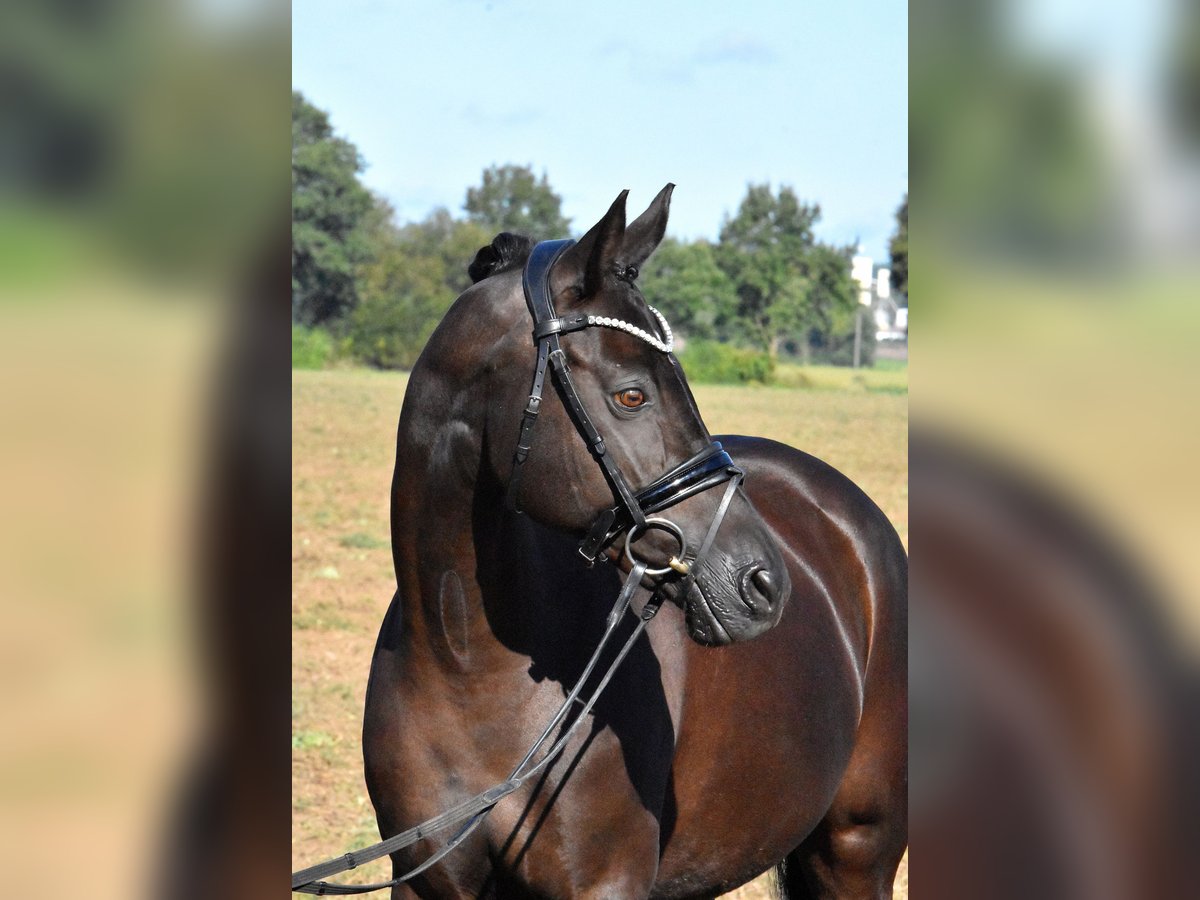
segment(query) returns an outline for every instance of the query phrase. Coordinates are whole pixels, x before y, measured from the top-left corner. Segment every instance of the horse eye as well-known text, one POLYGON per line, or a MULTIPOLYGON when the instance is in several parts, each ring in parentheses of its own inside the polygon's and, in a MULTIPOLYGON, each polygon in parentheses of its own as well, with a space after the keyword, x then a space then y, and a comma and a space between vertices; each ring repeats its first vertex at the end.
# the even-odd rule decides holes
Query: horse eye
POLYGON ((614 395, 615 400, 622 406, 629 409, 635 409, 642 406, 646 401, 644 393, 640 390, 635 388, 631 388, 620 392, 614 395))

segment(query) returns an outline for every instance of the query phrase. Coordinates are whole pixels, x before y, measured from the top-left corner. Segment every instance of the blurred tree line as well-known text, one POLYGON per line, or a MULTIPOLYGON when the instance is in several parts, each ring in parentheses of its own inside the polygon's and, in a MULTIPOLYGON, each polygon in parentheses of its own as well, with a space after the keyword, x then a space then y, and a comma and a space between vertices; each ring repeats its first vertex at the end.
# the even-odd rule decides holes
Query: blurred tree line
MULTIPOLYGON (((357 179, 365 164, 353 144, 334 133, 328 117, 297 92, 293 96, 293 319, 307 359, 319 346, 381 368, 409 368, 452 301, 471 284, 466 269, 475 252, 503 230, 545 239, 570 235, 570 224, 545 174, 538 178, 528 166, 498 165, 483 171, 480 185, 467 188, 461 219, 440 207, 421 221, 399 224, 389 203, 371 194, 357 179)), ((666 316, 677 333, 708 357, 752 362, 738 365, 753 379, 765 380, 780 356, 849 365, 853 349, 858 290, 850 278, 850 260, 855 248, 826 245, 814 236, 821 208, 801 201, 790 186, 774 191, 765 184, 750 186, 735 215, 725 217, 717 243, 666 239, 644 268, 638 281, 646 298, 666 316)), ((867 316, 864 322, 864 360, 871 362, 875 324, 867 316)))

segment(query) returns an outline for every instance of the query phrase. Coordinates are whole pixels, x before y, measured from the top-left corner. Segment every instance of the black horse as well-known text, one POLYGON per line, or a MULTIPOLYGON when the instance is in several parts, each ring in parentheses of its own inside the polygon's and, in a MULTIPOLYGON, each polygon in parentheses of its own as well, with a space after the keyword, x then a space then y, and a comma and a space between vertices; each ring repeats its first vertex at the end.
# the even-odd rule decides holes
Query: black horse
MULTIPOLYGON (((393 897, 712 897, 780 863, 787 896, 887 897, 906 842, 906 555, 881 510, 845 477, 812 456, 768 440, 720 437, 746 483, 688 495, 667 512, 694 552, 716 519, 720 524, 710 549, 696 560, 680 551, 669 529, 646 530, 636 552, 667 575, 644 580, 635 609, 656 590, 670 602, 638 641, 586 722, 554 764, 499 806, 455 853, 393 892, 393 897)), ((564 364, 584 416, 603 437, 609 473, 589 450, 561 382, 547 388, 520 481, 506 504, 535 355, 521 276, 532 244, 503 234, 472 263, 473 284, 448 311, 412 372, 401 416, 392 494, 392 540, 398 589, 380 630, 368 688, 363 738, 367 783, 385 838, 507 778, 585 666, 629 562, 610 531, 600 565, 582 566, 576 546, 600 512, 614 505, 614 476, 640 490, 685 460, 704 456, 712 442, 673 355, 669 331, 637 291, 636 272, 665 234, 671 185, 626 228, 624 192, 582 240, 560 253, 545 279, 558 324, 564 364)), ((392 855, 397 876, 421 862, 451 837, 446 831, 392 855)))

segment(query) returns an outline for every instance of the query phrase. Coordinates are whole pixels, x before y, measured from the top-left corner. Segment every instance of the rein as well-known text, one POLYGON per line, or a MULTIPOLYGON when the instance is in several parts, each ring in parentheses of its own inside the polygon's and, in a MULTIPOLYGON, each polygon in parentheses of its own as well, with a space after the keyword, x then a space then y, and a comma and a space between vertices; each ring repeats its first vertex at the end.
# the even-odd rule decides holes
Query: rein
POLYGON ((462 844, 476 829, 500 800, 518 790, 557 758, 580 727, 662 602, 660 581, 639 615, 636 625, 586 701, 579 700, 583 689, 631 602, 637 586, 647 577, 659 578, 675 572, 684 577, 680 599, 686 598, 695 581, 698 561, 709 551, 744 473, 716 441, 635 493, 606 449, 603 439, 589 417, 573 384, 558 335, 594 326, 621 328, 665 353, 672 350, 671 330, 659 312, 653 311, 665 331, 665 342, 625 322, 583 314, 560 318, 555 315, 549 282, 551 268, 574 240, 545 241, 535 245, 523 273, 524 294, 534 322, 533 337, 538 350, 530 397, 524 410, 505 503, 517 513, 521 478, 532 444, 548 368, 558 385, 568 413, 613 490, 615 505, 600 512, 578 549, 588 565, 623 532, 631 568, 606 621, 605 630, 585 668, 565 700, 508 779, 403 832, 368 847, 341 855, 292 874, 292 892, 322 895, 350 895, 385 889, 415 878, 462 844), (391 881, 353 885, 322 880, 394 852, 456 825, 461 826, 447 843, 414 869, 391 881), (671 520, 653 515, 725 481, 728 485, 698 552, 689 562, 683 530, 671 520), (667 531, 675 537, 680 547, 666 567, 653 569, 633 555, 632 542, 649 528, 667 531), (538 761, 533 762, 577 703, 583 707, 538 761))
POLYGON ((390 838, 355 852, 351 852, 292 874, 292 891, 318 895, 349 895, 385 889, 409 880, 423 872, 459 846, 478 826, 497 803, 540 773, 558 757, 581 726, 627 654, 662 604, 657 591, 643 608, 635 627, 572 722, 537 763, 531 762, 579 699, 582 690, 630 604, 636 588, 646 573, 645 562, 635 562, 609 614, 603 635, 578 680, 556 713, 507 780, 473 796, 442 813, 390 838), (460 823, 465 823, 448 843, 419 865, 402 876, 386 882, 351 885, 320 880, 382 857, 460 823))

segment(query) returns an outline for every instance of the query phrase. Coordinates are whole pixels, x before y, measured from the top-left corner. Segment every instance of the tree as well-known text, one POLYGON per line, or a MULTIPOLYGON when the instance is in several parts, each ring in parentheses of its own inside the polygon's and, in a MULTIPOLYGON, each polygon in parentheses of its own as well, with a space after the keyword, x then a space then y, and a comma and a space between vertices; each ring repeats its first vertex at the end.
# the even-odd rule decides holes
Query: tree
POLYGON ((891 274, 892 285, 897 292, 907 296, 908 264, 908 196, 906 192, 903 202, 896 212, 897 228, 890 240, 889 249, 891 260, 891 274))
POLYGON ((750 186, 735 216, 725 218, 720 231, 720 242, 716 250, 716 262, 733 282, 738 299, 737 314, 743 338, 776 358, 781 340, 799 332, 803 326, 808 289, 805 262, 815 243, 813 227, 820 215, 819 206, 801 203, 791 188, 784 185, 776 196, 767 184, 750 186))
POLYGON ((1167 54, 1166 64, 1168 79, 1166 94, 1167 100, 1170 104, 1170 117, 1178 136, 1192 153, 1200 149, 1200 6, 1193 3, 1179 5, 1176 15, 1176 24, 1167 54))
POLYGON ((443 282, 443 270, 438 260, 413 254, 406 247, 397 246, 382 254, 371 264, 364 276, 363 299, 350 316, 350 330, 355 356, 364 362, 383 368, 410 368, 450 303, 443 282))
POLYGON ((293 217, 292 283, 293 321, 309 326, 337 322, 357 303, 356 269, 370 253, 360 227, 373 207, 374 200, 357 178, 365 166, 354 144, 334 135, 328 114, 311 105, 300 92, 292 92, 292 195, 293 217))
POLYGON ((936 238, 925 257, 933 267, 944 254, 1033 261, 1039 266, 1054 260, 1076 260, 1089 266, 1098 255, 1128 248, 1116 210, 1120 203, 1119 181, 1114 178, 1105 140, 1080 93, 1080 84, 1071 69, 1048 59, 1035 60, 1004 23, 1005 6, 985 0, 932 0, 921 5, 922 21, 950 23, 954 26, 923 28, 914 40, 909 77, 909 178, 921 186, 921 207, 930 212, 921 227, 936 238))
POLYGON ((491 242, 494 232, 478 223, 455 219, 445 207, 435 208, 422 222, 408 224, 399 229, 399 239, 409 254, 415 257, 436 259, 441 272, 441 279, 448 297, 445 306, 473 283, 466 269, 479 249, 491 242))
POLYGON ((819 205, 800 202, 792 188, 783 185, 776 195, 767 184, 750 186, 735 216, 724 219, 716 254, 717 263, 732 281, 738 298, 731 334, 766 352, 775 360, 782 345, 798 350, 807 361, 814 352, 828 361, 839 359, 847 337, 853 339, 857 294, 850 278, 851 248, 831 247, 815 240, 814 227, 820 216, 819 205))
POLYGON ((351 332, 355 354, 364 361, 383 368, 410 368, 454 299, 471 284, 466 268, 476 251, 490 240, 491 234, 478 224, 453 219, 446 209, 435 209, 424 221, 395 228, 389 215, 381 217, 371 234, 372 259, 362 269, 361 286, 362 300, 351 316, 351 332))
POLYGON ((703 240, 685 244, 668 237, 644 265, 638 280, 640 288, 648 303, 661 311, 676 331, 688 337, 713 340, 726 334, 736 313, 737 297, 733 282, 716 263, 713 246, 703 240))
POLYGON ((851 259, 855 250, 853 246, 840 248, 818 243, 810 252, 805 262, 808 289, 806 307, 804 353, 806 357, 814 356, 824 362, 839 365, 852 365, 854 360, 853 348, 857 316, 863 315, 861 338, 861 364, 871 366, 874 355, 874 326, 869 309, 860 308, 857 301, 858 288, 851 278, 851 259))
POLYGON ((492 234, 505 231, 521 234, 540 239, 553 239, 567 236, 570 223, 561 213, 561 197, 552 191, 545 173, 537 180, 530 166, 503 165, 491 167, 483 171, 481 186, 467 189, 464 207, 469 220, 482 226, 492 234))

